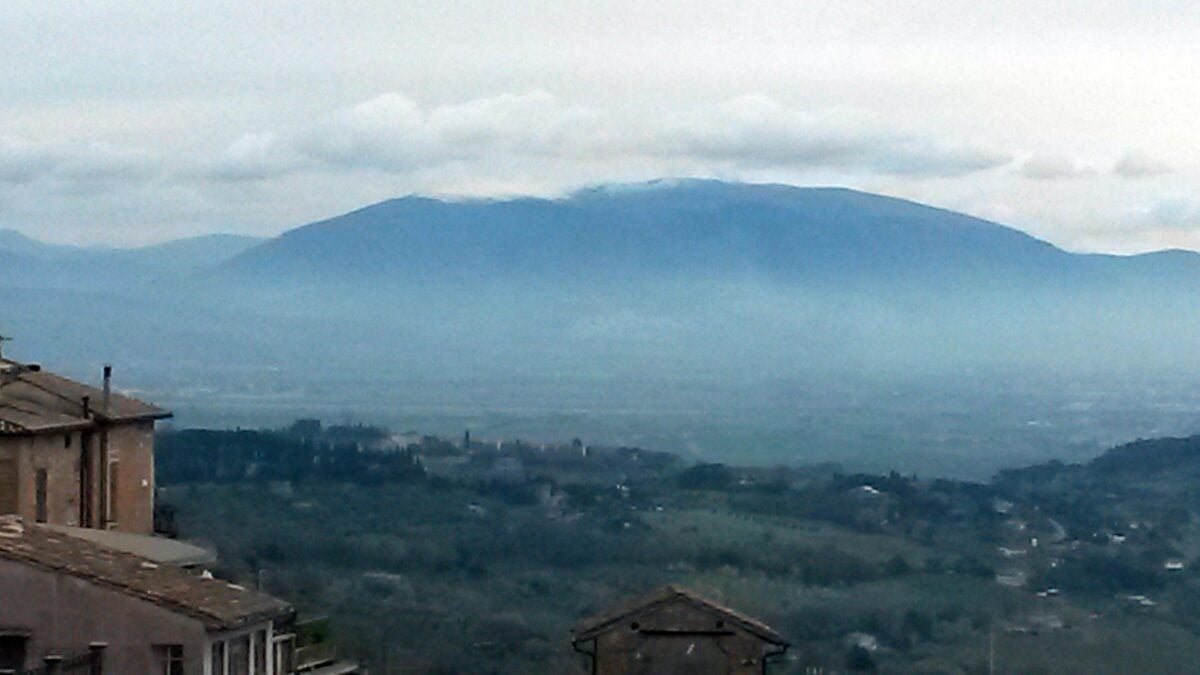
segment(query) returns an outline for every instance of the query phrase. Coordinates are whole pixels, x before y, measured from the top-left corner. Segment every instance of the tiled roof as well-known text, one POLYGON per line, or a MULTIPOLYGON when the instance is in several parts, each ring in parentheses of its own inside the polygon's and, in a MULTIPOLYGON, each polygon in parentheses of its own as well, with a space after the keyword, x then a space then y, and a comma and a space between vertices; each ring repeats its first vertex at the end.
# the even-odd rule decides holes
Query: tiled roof
POLYGON ((294 613, 289 604, 265 594, 170 565, 155 563, 146 558, 119 551, 42 526, 24 522, 16 516, 0 516, 0 558, 18 561, 53 572, 73 576, 197 619, 210 630, 226 630, 294 613))
POLYGON ((107 411, 103 409, 103 391, 42 370, 36 367, 0 358, 0 433, 44 433, 93 427, 99 420, 117 423, 170 417, 171 413, 155 406, 115 392, 110 393, 107 411), (89 401, 85 412, 85 398, 89 401))
POLYGON ((581 622, 572 629, 575 641, 580 642, 590 640, 614 626, 634 616, 646 613, 673 602, 685 602, 734 624, 768 642, 779 645, 785 645, 786 641, 775 631, 761 622, 714 601, 708 599, 691 590, 673 585, 668 585, 658 591, 620 603, 601 614, 581 622))

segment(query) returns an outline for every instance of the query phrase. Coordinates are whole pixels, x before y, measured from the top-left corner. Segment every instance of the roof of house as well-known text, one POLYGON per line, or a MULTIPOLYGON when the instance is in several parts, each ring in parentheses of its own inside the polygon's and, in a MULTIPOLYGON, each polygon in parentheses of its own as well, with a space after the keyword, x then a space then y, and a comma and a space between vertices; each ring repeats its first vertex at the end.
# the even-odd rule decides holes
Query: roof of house
POLYGON ((727 621, 768 642, 779 645, 787 644, 781 635, 763 623, 726 606, 706 598, 691 590, 673 585, 669 585, 661 589, 643 596, 619 603, 603 613, 580 622, 572 630, 576 642, 587 641, 630 618, 647 613, 673 602, 684 602, 727 621))
POLYGON ((147 558, 114 549, 44 526, 27 523, 15 516, 0 516, 0 558, 21 562, 52 572, 73 576, 201 621, 208 630, 228 630, 291 614, 295 611, 289 604, 265 594, 172 565, 156 563, 147 558))
POLYGON ((105 410, 103 390, 44 371, 38 366, 0 358, 0 434, 36 434, 92 428, 99 423, 119 423, 154 420, 170 417, 171 413, 158 407, 115 392, 110 392, 105 410))
POLYGON ((203 565, 211 565, 217 561, 216 550, 158 535, 146 535, 120 531, 47 524, 48 528, 73 537, 87 540, 105 547, 134 554, 158 563, 170 564, 181 567, 193 567, 203 565))

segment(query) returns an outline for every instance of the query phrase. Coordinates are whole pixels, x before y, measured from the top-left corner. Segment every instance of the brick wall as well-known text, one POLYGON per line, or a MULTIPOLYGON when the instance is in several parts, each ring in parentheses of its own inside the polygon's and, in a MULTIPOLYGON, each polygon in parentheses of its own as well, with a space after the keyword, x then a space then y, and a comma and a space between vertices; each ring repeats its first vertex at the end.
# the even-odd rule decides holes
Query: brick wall
MULTIPOLYGON (((17 469, 17 514, 34 523, 37 515, 37 472, 45 469, 47 480, 47 523, 56 525, 87 526, 80 521, 80 477, 84 443, 90 444, 92 481, 99 480, 100 434, 74 432, 37 435, 0 437, 0 461, 14 461, 17 469)), ((115 490, 111 496, 116 514, 114 529, 139 534, 151 534, 153 530, 154 492, 153 422, 114 426, 108 433, 108 461, 116 466, 115 490)), ((98 525, 101 509, 99 485, 91 491, 93 526, 98 525)))

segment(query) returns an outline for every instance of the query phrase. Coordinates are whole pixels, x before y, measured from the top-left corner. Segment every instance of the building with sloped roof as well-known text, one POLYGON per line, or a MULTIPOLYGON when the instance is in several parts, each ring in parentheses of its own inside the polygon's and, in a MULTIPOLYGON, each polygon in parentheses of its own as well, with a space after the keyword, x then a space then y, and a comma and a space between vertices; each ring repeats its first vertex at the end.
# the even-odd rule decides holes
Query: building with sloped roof
POLYGON ((48 372, 36 365, 0 358, 0 514, 16 514, 30 522, 146 534, 153 533, 154 503, 154 422, 172 416, 168 411, 112 390, 110 366, 104 368, 101 387, 90 386, 48 372))
POLYGON ((26 523, 14 515, 0 517, 0 598, 4 598, 0 624, 0 671, 21 671, 39 664, 48 656, 84 653, 93 645, 103 645, 103 672, 224 675, 231 674, 273 675, 290 672, 288 630, 295 613, 290 605, 268 595, 222 581, 205 574, 103 546, 48 526, 26 523))
POLYGON ((749 675, 766 673, 768 663, 785 652, 789 644, 776 632, 761 622, 689 590, 675 586, 668 586, 651 594, 620 603, 602 614, 583 621, 572 629, 574 648, 590 657, 592 675, 664 675, 681 674, 726 675, 749 675))

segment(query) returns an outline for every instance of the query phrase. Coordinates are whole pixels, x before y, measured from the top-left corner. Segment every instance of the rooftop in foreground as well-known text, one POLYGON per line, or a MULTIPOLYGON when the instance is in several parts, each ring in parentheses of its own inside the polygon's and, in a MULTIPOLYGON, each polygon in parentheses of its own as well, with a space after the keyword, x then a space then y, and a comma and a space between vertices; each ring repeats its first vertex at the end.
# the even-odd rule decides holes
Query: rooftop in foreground
POLYGON ((57 432, 90 428, 99 422, 118 423, 156 420, 172 417, 169 411, 122 394, 110 391, 106 408, 104 391, 42 370, 39 365, 23 363, 0 357, 0 434, 32 434, 57 432))
POLYGON ((114 549, 67 533, 61 529, 28 523, 15 516, 0 516, 0 558, 21 562, 53 572, 73 576, 198 619, 210 630, 226 630, 292 614, 294 610, 289 604, 262 593, 167 564, 161 564, 146 557, 114 549))

